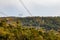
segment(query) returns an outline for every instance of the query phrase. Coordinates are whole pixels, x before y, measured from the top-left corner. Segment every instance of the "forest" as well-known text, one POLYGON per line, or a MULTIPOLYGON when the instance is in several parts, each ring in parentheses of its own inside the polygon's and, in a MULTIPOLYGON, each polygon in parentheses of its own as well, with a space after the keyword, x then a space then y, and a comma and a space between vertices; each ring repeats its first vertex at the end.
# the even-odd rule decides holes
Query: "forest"
POLYGON ((0 17, 0 40, 60 40, 60 17, 0 17))

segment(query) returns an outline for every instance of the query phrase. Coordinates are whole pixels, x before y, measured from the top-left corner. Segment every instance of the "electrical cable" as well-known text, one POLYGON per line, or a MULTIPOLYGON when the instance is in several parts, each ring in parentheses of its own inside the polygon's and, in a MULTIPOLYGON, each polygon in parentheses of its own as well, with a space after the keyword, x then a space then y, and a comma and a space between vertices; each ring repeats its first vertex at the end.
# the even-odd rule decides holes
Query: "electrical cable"
POLYGON ((3 12, 0 12, 0 14, 4 15, 5 16, 9 16, 3 12))
POLYGON ((32 16, 31 12, 30 12, 23 2, 22 0, 19 0, 28 13, 32 16))

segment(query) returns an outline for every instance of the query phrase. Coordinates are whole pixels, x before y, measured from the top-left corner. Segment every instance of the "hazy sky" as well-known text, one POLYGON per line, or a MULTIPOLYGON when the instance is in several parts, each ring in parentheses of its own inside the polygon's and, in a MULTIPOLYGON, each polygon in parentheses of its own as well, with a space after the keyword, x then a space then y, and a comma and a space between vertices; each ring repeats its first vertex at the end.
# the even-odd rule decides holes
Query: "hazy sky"
MULTIPOLYGON (((60 0, 22 0, 28 9, 29 9, 33 16, 60 16, 60 0)), ((23 6, 20 2, 19 0, 0 0, 0 12, 2 12, 8 15, 9 16, 30 16, 26 10, 25 10, 23 6)), ((2 14, 0 14, 0 16, 5 16, 2 14)))

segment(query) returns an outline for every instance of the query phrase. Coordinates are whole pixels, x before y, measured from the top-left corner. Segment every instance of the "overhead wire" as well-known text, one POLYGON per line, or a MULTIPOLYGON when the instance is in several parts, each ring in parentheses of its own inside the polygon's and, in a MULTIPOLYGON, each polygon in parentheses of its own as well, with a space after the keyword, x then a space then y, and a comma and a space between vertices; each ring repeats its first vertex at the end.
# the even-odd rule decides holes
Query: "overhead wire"
MULTIPOLYGON (((20 2, 29 14, 31 16, 32 16, 31 12, 29 10, 25 5, 22 0, 19 0, 20 2)), ((3 12, 0 12, 0 14, 4 15, 5 16, 9 16, 3 12)))
POLYGON ((0 14, 4 15, 5 16, 9 16, 3 12, 0 12, 0 14))
POLYGON ((20 2, 29 14, 31 16, 32 16, 31 12, 29 10, 23 2, 22 0, 19 0, 20 2))
POLYGON ((4 12, 0 7, 0 14, 4 15, 5 16, 9 16, 5 13, 7 12, 4 12))

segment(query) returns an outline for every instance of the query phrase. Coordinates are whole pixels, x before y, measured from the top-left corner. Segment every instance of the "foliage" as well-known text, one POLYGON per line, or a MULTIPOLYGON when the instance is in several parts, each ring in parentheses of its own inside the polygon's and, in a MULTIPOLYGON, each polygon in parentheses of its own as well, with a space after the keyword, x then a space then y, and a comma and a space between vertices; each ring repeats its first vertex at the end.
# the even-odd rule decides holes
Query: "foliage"
MULTIPOLYGON (((52 29, 51 30, 47 30, 42 27, 33 27, 33 26, 29 26, 29 27, 28 26, 24 26, 21 24, 21 21, 17 19, 16 21, 7 20, 5 19, 0 21, 0 40, 60 40, 60 31, 56 31, 56 30, 52 29), (11 21, 11 22, 10 22, 11 21)), ((50 26, 53 26, 53 24, 50 24, 51 22, 49 21, 49 22, 47 22, 48 20, 46 20, 46 19, 42 22, 41 25, 49 25, 50 24, 50 26), (47 23, 48 23, 48 24, 47 23)), ((53 20, 54 22, 53 23, 55 22, 55 20, 53 20, 53 18, 50 19, 48 18, 49 20, 53 20)), ((36 23, 39 21, 38 19, 36 23)), ((56 20, 58 22, 59 20, 56 20)), ((32 21, 30 21, 33 24, 32 21)), ((54 19, 56 19, 55 17, 54 19)), ((38 18, 39 19, 39 18, 38 18)), ((29 19, 30 20, 30 19, 29 19)), ((49 28, 49 27, 48 28, 49 28)), ((53 28, 53 27, 52 28, 53 28)))

